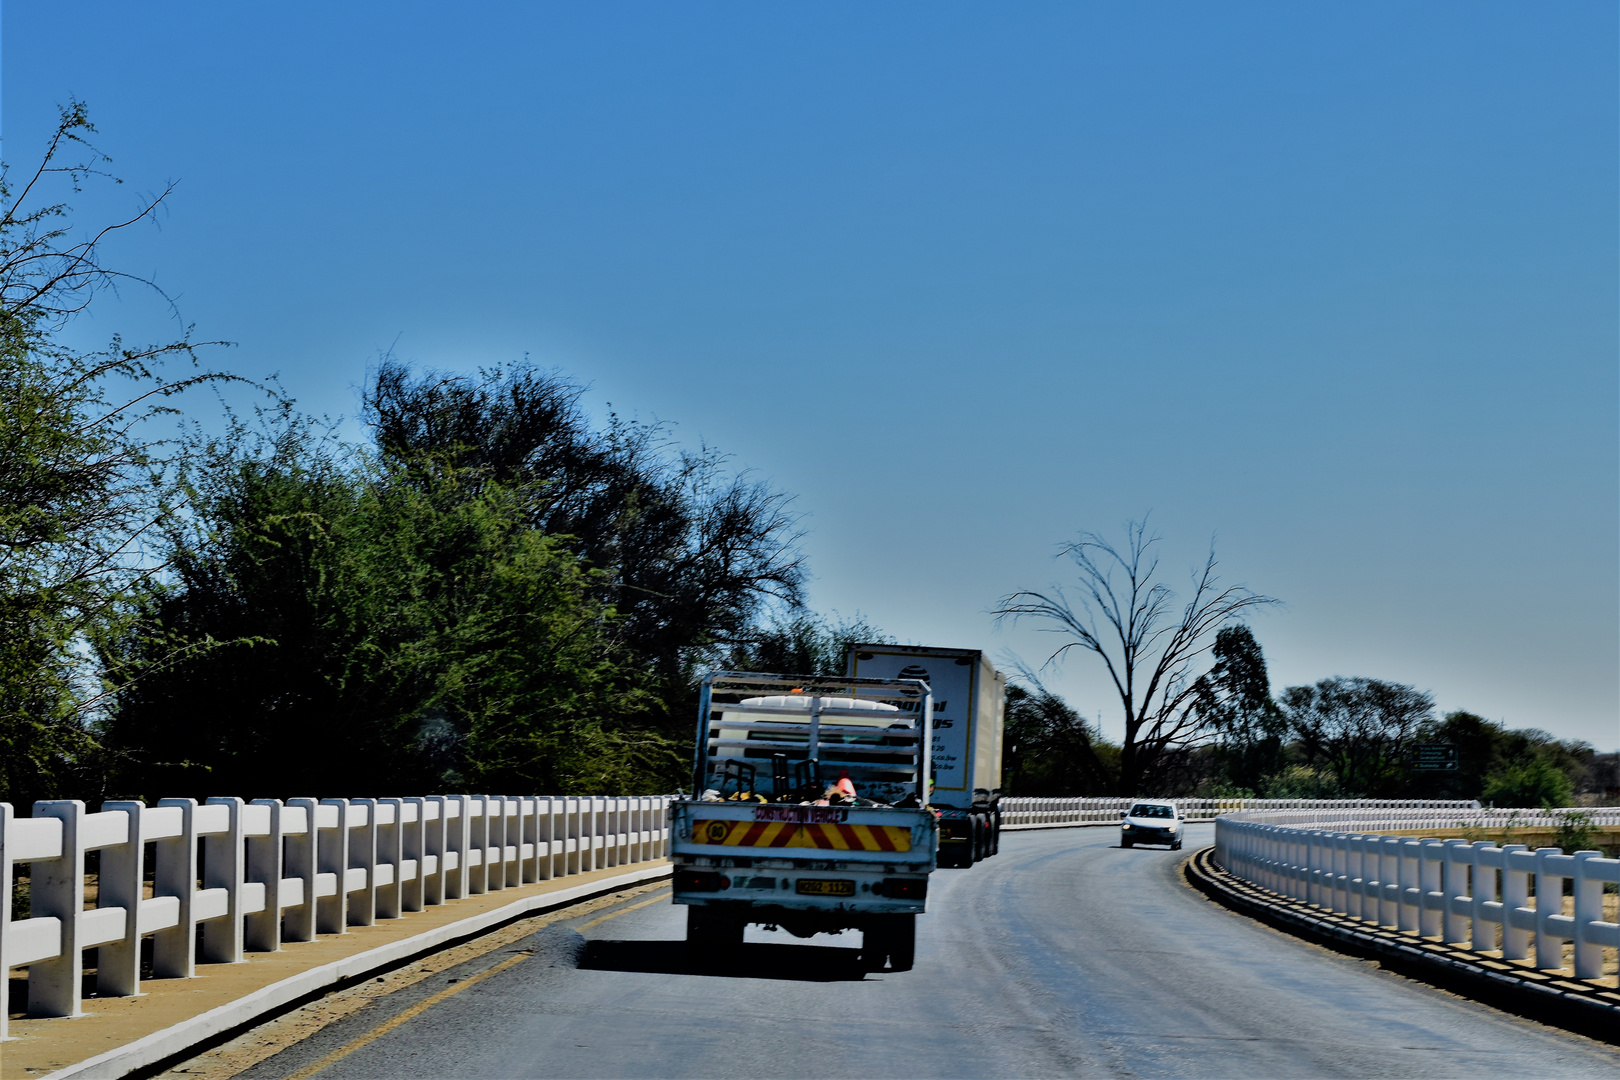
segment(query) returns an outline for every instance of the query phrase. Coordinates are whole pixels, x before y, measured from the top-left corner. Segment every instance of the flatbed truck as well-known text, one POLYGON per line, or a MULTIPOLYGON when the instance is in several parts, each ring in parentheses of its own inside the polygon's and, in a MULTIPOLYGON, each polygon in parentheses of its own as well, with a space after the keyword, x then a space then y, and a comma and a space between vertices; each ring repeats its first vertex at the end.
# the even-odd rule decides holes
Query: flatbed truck
POLYGON ((909 971, 915 959, 915 918, 926 911, 929 877, 936 866, 939 822, 927 799, 933 695, 924 680, 716 672, 702 680, 693 778, 694 796, 672 801, 673 903, 687 907, 687 943, 698 959, 714 959, 741 946, 745 926, 760 923, 803 937, 858 929, 862 934, 861 959, 868 970, 909 971))

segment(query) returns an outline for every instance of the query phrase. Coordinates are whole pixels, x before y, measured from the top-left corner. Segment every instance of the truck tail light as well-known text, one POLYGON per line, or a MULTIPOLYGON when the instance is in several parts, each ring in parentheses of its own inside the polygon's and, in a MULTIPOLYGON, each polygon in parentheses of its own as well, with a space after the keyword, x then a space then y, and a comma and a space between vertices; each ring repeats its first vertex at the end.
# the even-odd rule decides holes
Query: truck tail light
POLYGON ((891 878, 882 880, 874 891, 887 898, 920 901, 927 899, 927 879, 901 879, 891 878))
POLYGON ((718 873, 689 870, 683 870, 675 873, 673 877, 673 890, 679 892, 717 892, 727 887, 730 883, 718 873))

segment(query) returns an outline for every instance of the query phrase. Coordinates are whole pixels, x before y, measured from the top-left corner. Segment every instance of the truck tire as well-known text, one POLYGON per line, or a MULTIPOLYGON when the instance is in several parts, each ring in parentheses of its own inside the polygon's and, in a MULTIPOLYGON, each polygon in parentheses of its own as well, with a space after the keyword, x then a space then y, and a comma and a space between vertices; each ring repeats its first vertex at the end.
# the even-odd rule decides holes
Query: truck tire
POLYGON ((992 813, 991 834, 991 855, 999 855, 999 843, 1001 827, 1001 817, 999 809, 992 813))
POLYGON ((745 924, 742 919, 728 911, 711 907, 689 906, 687 910, 687 942, 689 947, 703 950, 715 957, 720 953, 734 951, 742 946, 745 924))
POLYGON ((913 913, 894 917, 889 944, 889 965, 891 970, 897 972, 909 971, 914 967, 916 917, 913 913))
POLYGON ((884 971, 886 963, 889 970, 898 972, 911 970, 914 964, 916 915, 912 914, 876 916, 863 930, 862 963, 867 971, 884 971))

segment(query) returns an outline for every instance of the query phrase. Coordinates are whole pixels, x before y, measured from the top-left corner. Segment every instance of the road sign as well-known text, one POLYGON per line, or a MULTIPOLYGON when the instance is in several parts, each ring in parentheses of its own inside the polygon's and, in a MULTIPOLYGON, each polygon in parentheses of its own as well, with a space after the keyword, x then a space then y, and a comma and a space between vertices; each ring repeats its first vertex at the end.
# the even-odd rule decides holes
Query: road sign
POLYGON ((1444 771, 1453 772, 1458 771, 1457 749, 1453 744, 1437 743, 1426 743, 1413 746, 1412 767, 1415 771, 1444 771))

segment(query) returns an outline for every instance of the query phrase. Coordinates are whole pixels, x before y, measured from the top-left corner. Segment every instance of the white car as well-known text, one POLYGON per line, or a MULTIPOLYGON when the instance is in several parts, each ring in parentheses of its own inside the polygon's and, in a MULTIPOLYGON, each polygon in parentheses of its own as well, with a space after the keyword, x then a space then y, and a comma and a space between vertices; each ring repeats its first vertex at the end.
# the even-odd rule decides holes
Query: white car
POLYGON ((1167 844, 1171 850, 1179 850, 1182 845, 1182 817, 1176 803, 1169 800, 1136 800, 1123 816, 1121 847, 1130 848, 1139 844, 1167 844))

